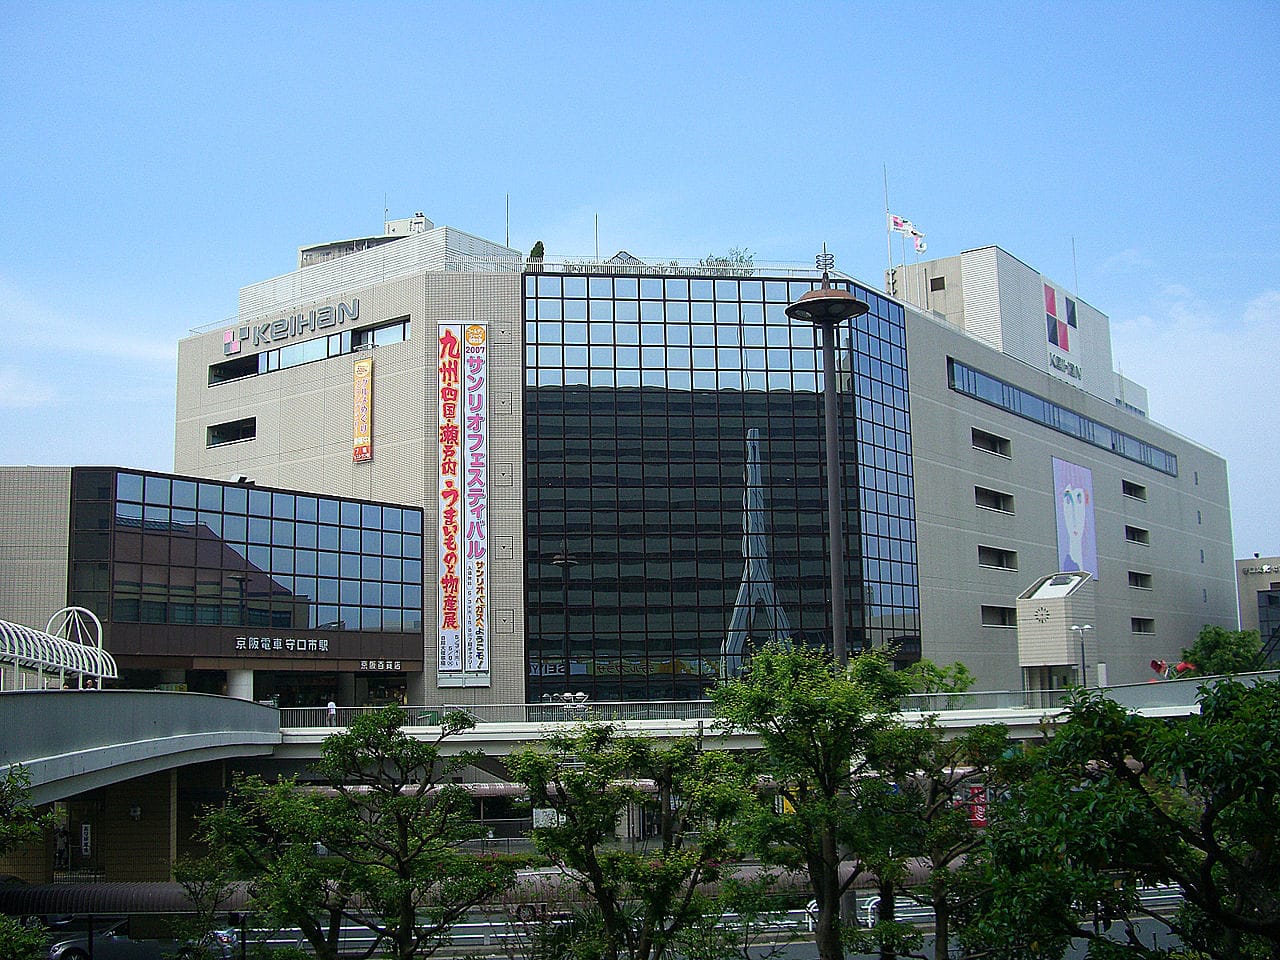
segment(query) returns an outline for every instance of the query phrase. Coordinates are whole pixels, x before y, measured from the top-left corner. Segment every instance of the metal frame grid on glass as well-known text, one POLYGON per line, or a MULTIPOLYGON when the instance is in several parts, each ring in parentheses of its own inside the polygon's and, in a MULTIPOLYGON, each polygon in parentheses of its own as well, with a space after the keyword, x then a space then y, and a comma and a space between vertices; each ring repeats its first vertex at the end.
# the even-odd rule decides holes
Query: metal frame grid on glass
MULTIPOLYGON (((820 367, 814 327, 787 319, 784 307, 815 286, 817 281, 748 276, 654 276, 542 273, 525 276, 525 385, 524 408, 528 694, 531 699, 569 689, 601 699, 692 698, 741 665, 741 651, 777 635, 812 644, 830 644, 829 585, 820 367)), ((902 307, 856 285, 872 311, 842 331, 840 362, 850 646, 891 643, 906 657, 918 656, 918 586, 904 323, 902 307)))
POLYGON ((109 615, 111 622, 212 625, 422 634, 422 512, 418 509, 141 472, 78 468, 73 473, 70 590, 71 602, 109 615))

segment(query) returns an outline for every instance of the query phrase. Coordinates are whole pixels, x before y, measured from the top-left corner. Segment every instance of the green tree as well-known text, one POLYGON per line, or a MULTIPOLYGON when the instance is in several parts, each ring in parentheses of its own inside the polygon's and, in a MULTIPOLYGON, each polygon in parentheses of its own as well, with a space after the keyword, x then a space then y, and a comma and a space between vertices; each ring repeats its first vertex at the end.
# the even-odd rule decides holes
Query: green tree
POLYGON ((698 266, 711 272, 729 276, 751 276, 755 273, 754 260, 754 254, 744 247, 733 247, 724 255, 710 254, 700 260, 698 266))
POLYGON ((928 659, 924 658, 912 664, 901 672, 913 694, 929 695, 933 694, 958 695, 970 689, 975 681, 974 675, 963 663, 957 662, 945 667, 939 665, 928 659))
POLYGON ((1133 925, 1134 918, 1150 917, 1169 927, 1195 955, 1218 960, 1280 956, 1280 750, 1280 682, 1247 685, 1225 679, 1201 690, 1200 713, 1175 722, 1132 714, 1097 692, 1077 691, 1053 739, 1016 764, 1016 782, 989 831, 980 857, 990 892, 965 924, 964 939, 998 957, 1059 957, 1072 937, 1098 942, 1118 923, 1120 943, 1105 950, 1148 958, 1169 955, 1153 949, 1133 925), (1178 885, 1187 905, 1173 919, 1154 916, 1138 899, 1139 884, 1166 883, 1178 885))
POLYGON ((527 259, 527 268, 532 271, 537 272, 542 270, 545 254, 545 248, 543 243, 540 239, 533 246, 527 259))
POLYGON ((174 937, 191 945, 185 953, 186 960, 214 960, 215 954, 220 958, 222 949, 215 947, 210 937, 212 931, 226 925, 220 922, 222 909, 234 892, 231 858, 217 848, 206 857, 184 857, 174 864, 174 879, 182 888, 191 907, 191 914, 174 920, 172 925, 174 937))
POLYGON ((726 727, 754 732, 761 740, 760 764, 777 788, 777 807, 763 807, 744 825, 745 838, 765 862, 804 871, 817 905, 815 940, 821 960, 843 958, 841 900, 867 868, 867 858, 885 845, 884 788, 876 779, 869 757, 880 740, 899 731, 898 703, 909 687, 882 653, 868 650, 843 668, 822 651, 771 643, 754 653, 746 673, 715 688, 711 696, 726 727))
MULTIPOLYGON (((51 825, 51 817, 35 810, 29 803, 29 777, 20 766, 8 767, 0 781, 0 854, 6 854, 24 844, 40 840, 51 825)), ((10 960, 40 960, 46 955, 47 943, 46 931, 42 927, 25 925, 15 917, 0 916, 0 956, 10 960)))
POLYGON ((400 960, 432 955, 447 934, 472 908, 496 895, 515 880, 510 866, 463 852, 459 845, 479 835, 469 794, 448 779, 467 759, 442 756, 441 741, 471 726, 472 720, 459 712, 445 716, 440 736, 433 742, 418 741, 402 732, 403 711, 394 706, 358 717, 348 731, 327 737, 314 770, 328 785, 319 791, 290 780, 268 783, 256 778, 240 779, 224 807, 209 813, 204 820, 206 841, 228 851, 252 879, 253 900, 273 916, 300 928, 318 956, 329 960, 337 956, 337 932, 343 921, 366 927, 376 938, 373 949, 400 960))
POLYGON ((892 842, 872 865, 878 876, 905 879, 909 865, 924 869, 924 884, 905 891, 913 899, 930 907, 934 917, 934 956, 940 960, 952 956, 952 917, 972 895, 972 887, 959 867, 983 842, 983 828, 977 821, 988 809, 991 788, 998 782, 997 767, 1009 747, 1007 727, 997 724, 982 725, 959 733, 939 726, 936 716, 928 716, 918 725, 906 727, 890 738, 882 738, 869 759, 881 776, 893 782, 896 823, 891 826, 892 842))
POLYGON ((1193 645, 1182 651, 1182 661, 1193 664, 1199 674, 1206 676, 1227 675, 1255 671, 1262 668, 1260 637, 1257 630, 1233 631, 1218 626, 1206 625, 1202 629, 1193 645))
MULTIPOLYGON (((888 738, 882 738, 870 759, 880 775, 894 783, 898 822, 891 832, 895 842, 883 852, 884 872, 903 877, 909 864, 925 871, 925 883, 905 892, 916 901, 929 906, 934 914, 934 956, 941 959, 951 956, 953 914, 972 894, 971 885, 959 868, 983 840, 977 814, 986 812, 991 791, 998 780, 997 766, 1009 748, 1007 727, 991 723, 958 732, 940 726, 936 713, 888 738)), ((943 667, 924 658, 900 673, 917 696, 910 701, 912 710, 935 706, 956 709, 975 677, 962 662, 943 667)))
POLYGON ((558 948, 545 950, 548 956, 641 960, 659 960, 686 953, 681 939, 702 932, 706 918, 724 913, 723 904, 702 888, 721 879, 724 864, 736 858, 731 826, 755 786, 744 767, 725 752, 703 750, 692 738, 663 746, 647 738, 620 735, 611 724, 586 724, 572 732, 552 735, 539 747, 514 754, 507 763, 514 778, 528 786, 535 808, 554 810, 556 822, 534 830, 536 847, 576 883, 593 908, 560 929, 558 948), (620 845, 615 834, 621 818, 646 815, 653 831, 637 844, 620 845))

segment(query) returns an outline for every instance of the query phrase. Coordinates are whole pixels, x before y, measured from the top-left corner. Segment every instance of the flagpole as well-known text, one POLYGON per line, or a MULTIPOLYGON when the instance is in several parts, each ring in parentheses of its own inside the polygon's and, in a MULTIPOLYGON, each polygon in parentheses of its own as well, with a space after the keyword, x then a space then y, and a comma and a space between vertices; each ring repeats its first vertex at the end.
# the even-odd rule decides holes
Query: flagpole
POLYGON ((883 163, 884 177, 885 219, 886 231, 887 263, 885 279, 885 293, 892 293, 890 279, 893 272, 891 245, 892 231, 890 227, 890 211, 887 176, 887 162, 883 163))

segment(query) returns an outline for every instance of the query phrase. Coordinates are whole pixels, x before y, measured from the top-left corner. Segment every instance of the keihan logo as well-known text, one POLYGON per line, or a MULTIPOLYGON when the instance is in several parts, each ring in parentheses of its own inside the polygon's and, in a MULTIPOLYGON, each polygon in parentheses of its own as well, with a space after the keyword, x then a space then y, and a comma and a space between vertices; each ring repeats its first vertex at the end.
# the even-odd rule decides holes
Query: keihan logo
POLYGON ((232 356, 241 352, 242 345, 247 341, 253 346, 272 345, 296 336, 313 333, 318 330, 338 327, 359 319, 360 307, 358 298, 352 298, 349 304, 341 302, 311 310, 300 312, 271 321, 241 326, 224 331, 224 356, 232 356))
POLYGON ((1066 352, 1070 352, 1069 331, 1077 327, 1076 301, 1064 295, 1065 321, 1058 318, 1056 290, 1048 284, 1043 284, 1048 338, 1050 344, 1066 352))

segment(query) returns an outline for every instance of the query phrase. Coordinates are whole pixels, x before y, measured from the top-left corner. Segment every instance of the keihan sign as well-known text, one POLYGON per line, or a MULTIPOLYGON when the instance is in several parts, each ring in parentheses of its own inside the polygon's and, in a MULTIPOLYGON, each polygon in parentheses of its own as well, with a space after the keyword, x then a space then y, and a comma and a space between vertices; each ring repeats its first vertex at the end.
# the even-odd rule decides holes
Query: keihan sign
POLYGON ((240 354, 243 344, 255 347, 276 345, 291 338, 343 326, 359 319, 359 300, 353 297, 350 303, 339 302, 307 311, 303 311, 270 321, 240 326, 224 331, 224 355, 230 356, 240 354))

